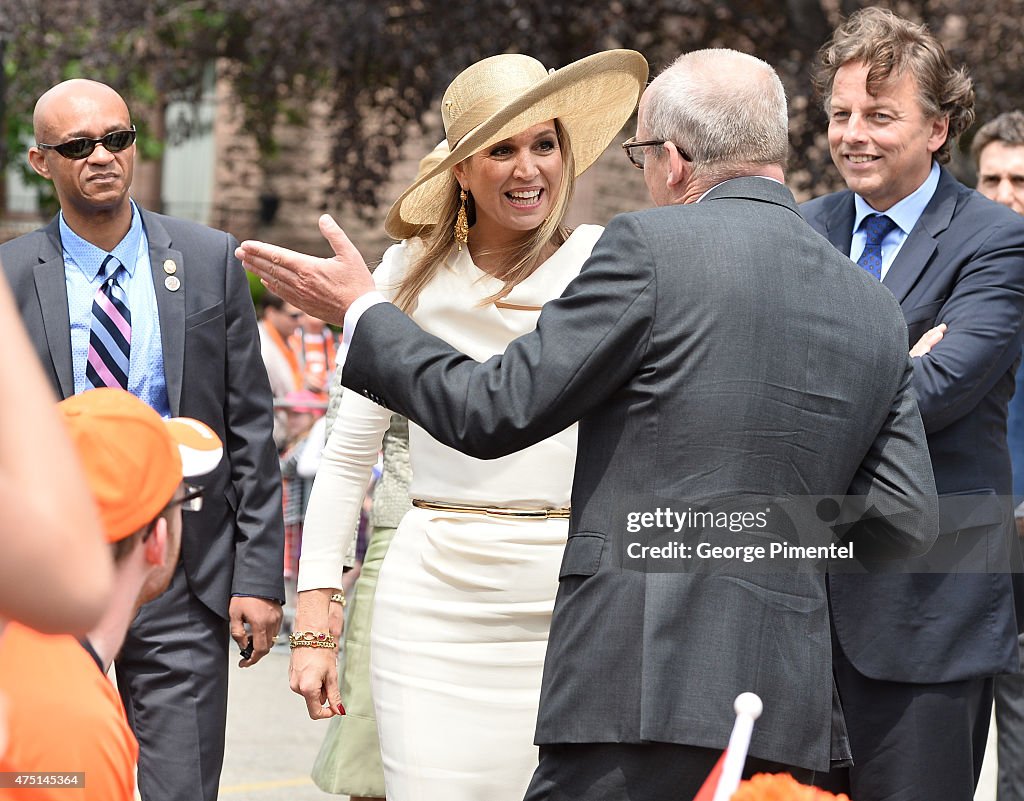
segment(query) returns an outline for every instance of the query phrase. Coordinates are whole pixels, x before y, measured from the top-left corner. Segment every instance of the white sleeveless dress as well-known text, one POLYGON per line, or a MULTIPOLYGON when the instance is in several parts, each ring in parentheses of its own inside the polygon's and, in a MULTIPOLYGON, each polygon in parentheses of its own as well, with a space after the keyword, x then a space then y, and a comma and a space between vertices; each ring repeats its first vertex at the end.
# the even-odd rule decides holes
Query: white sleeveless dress
MULTIPOLYGON (((568 520, 505 519, 414 508, 404 517, 381 567, 371 627, 371 677, 388 801, 521 801, 538 760, 533 741, 544 655, 568 520)), ((600 226, 580 226, 557 252, 498 304, 479 305, 502 285, 474 265, 467 249, 455 251, 420 295, 412 316, 419 325, 480 362, 503 351, 509 342, 535 327, 541 305, 559 295, 578 272, 603 230, 600 226)), ((476 460, 443 445, 410 422, 411 497, 448 504, 525 508, 556 508, 569 506, 576 447, 576 425, 519 453, 493 460, 476 460)), ((338 586, 349 539, 337 533, 354 531, 361 499, 391 413, 352 392, 345 393, 331 439, 326 448, 307 512, 298 589, 338 586)), ((374 276, 379 288, 390 296, 417 242, 390 247, 374 276)))

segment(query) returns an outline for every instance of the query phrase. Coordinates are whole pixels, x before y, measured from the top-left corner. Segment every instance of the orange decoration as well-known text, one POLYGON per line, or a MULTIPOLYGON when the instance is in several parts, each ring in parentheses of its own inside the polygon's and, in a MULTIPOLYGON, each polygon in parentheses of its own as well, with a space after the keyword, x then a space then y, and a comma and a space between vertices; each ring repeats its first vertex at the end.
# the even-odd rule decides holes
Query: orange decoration
POLYGON ((846 794, 836 795, 816 788, 801 784, 788 774, 768 774, 762 773, 742 782, 737 790, 731 797, 731 801, 851 801, 846 794))

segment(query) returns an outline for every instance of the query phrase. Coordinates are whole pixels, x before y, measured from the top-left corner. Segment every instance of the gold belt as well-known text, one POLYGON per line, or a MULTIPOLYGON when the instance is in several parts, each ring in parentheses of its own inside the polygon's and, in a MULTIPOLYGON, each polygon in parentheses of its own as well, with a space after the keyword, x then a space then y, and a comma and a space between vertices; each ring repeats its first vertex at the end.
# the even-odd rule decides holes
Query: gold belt
POLYGON ((530 519, 568 519, 571 511, 569 507, 548 509, 525 509, 454 504, 412 499, 412 505, 418 508, 436 511, 483 515, 492 517, 530 519))

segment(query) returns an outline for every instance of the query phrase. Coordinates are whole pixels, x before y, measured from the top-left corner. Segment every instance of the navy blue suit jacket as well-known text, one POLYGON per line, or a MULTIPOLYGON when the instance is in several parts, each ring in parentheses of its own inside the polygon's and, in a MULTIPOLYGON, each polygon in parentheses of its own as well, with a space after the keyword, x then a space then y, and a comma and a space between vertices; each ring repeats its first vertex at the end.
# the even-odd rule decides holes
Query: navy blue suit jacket
MULTIPOLYGON (((1014 390, 1014 375, 1021 353, 1024 306, 1024 218, 964 186, 943 169, 935 194, 883 279, 902 307, 911 345, 927 330, 943 322, 949 327, 945 337, 929 354, 915 359, 913 384, 925 426, 939 500, 971 494, 1009 497, 1012 489, 1010 459, 1007 444, 1007 407, 1014 390)), ((830 590, 834 627, 846 654, 861 673, 875 679, 919 683, 952 681, 1018 670, 1017 625, 1008 566, 1016 554, 1009 498, 1004 504, 987 504, 986 514, 967 525, 948 516, 940 518, 940 536, 934 548, 959 549, 965 566, 959 573, 832 577, 830 590)), ((853 192, 842 191, 805 203, 800 209, 810 224, 842 252, 849 255, 855 210, 853 192)))
POLYGON ((1018 367, 1017 376, 1016 391, 1010 403, 1008 426, 1008 442, 1013 472, 1013 484, 1014 502, 1018 504, 1024 501, 1024 369, 1018 367))

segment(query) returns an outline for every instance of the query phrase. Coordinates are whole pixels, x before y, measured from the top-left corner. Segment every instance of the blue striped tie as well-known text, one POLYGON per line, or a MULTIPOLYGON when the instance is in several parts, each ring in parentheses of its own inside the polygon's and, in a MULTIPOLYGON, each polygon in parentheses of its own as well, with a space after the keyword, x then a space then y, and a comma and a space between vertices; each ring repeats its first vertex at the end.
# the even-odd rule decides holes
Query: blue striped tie
POLYGON ((107 255, 100 269, 104 279, 93 300, 86 377, 93 387, 113 387, 128 388, 131 334, 131 317, 124 289, 117 283, 117 275, 122 268, 120 262, 111 255, 107 255))

